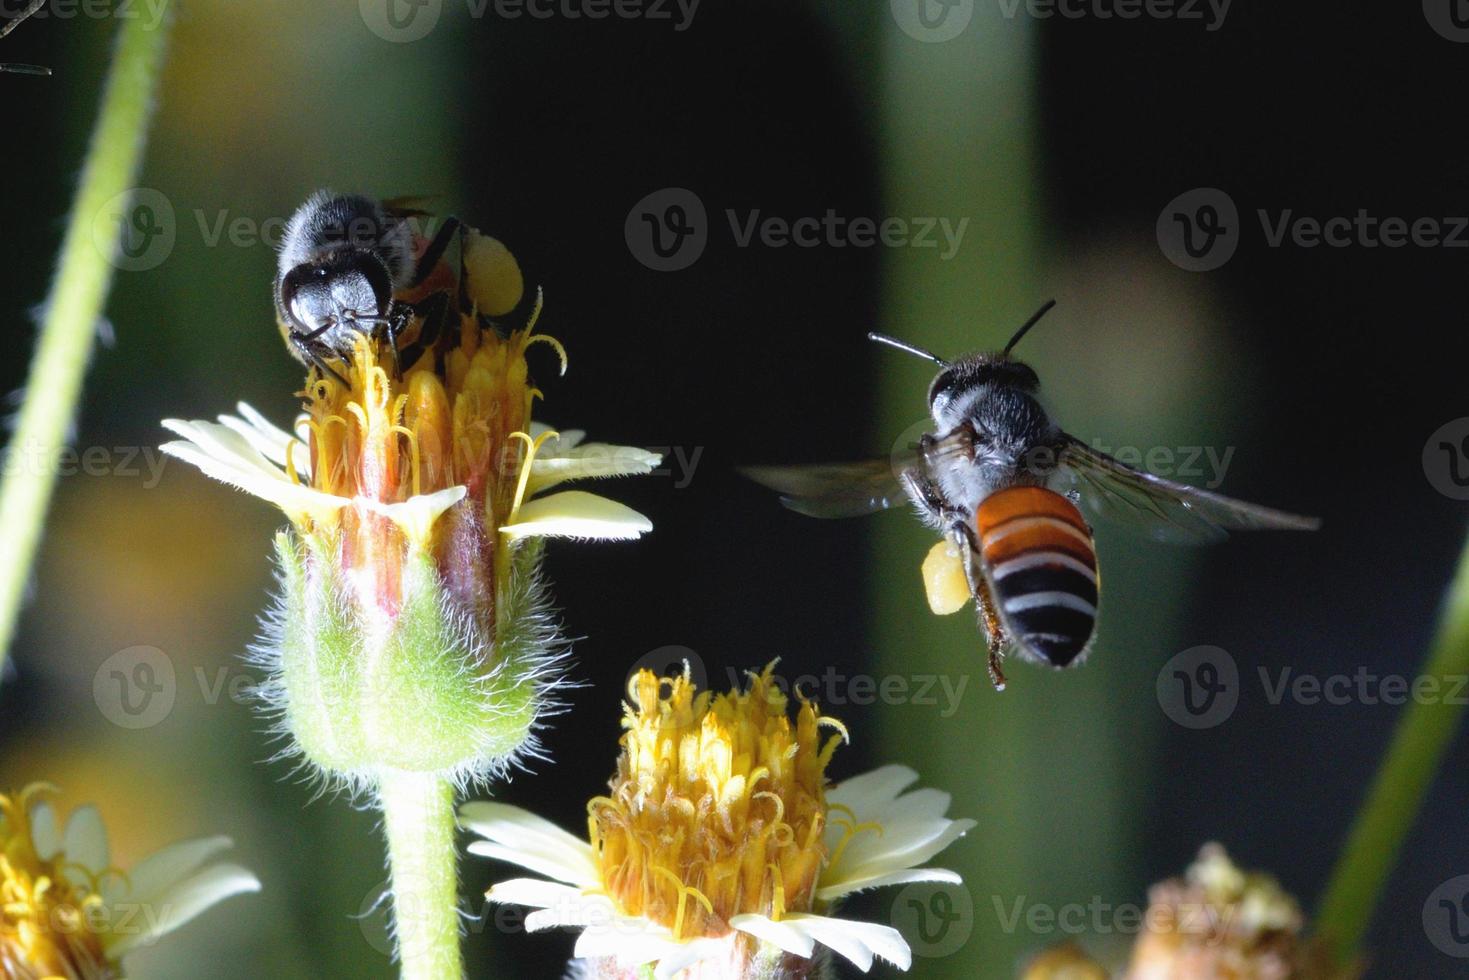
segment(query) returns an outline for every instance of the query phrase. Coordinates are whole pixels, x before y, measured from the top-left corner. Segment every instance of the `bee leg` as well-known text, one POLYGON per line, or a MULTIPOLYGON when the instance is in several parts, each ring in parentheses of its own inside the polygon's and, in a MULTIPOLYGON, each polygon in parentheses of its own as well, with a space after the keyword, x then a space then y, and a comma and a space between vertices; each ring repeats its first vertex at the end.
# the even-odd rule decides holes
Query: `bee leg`
POLYGON ((462 229, 462 224, 455 216, 448 216, 426 248, 415 268, 415 275, 409 287, 421 285, 432 272, 444 255, 453 239, 462 229))
POLYGON ((978 568, 977 558, 978 550, 968 521, 961 517, 951 515, 948 537, 959 551, 969 590, 975 601, 978 619, 986 635, 988 650, 987 670, 992 684, 997 691, 1003 691, 1007 684, 1001 665, 1001 659, 1004 643, 1004 631, 986 583, 978 568))
POLYGON ((327 362, 320 354, 313 350, 303 351, 309 363, 325 376, 329 376, 337 381, 345 388, 350 390, 351 386, 350 382, 331 366, 327 362))
POLYGON ((980 588, 977 598, 977 603, 981 622, 985 629, 988 647, 988 673, 993 686, 998 692, 1006 688, 1006 680, 1001 667, 1001 653, 1004 647, 1005 639, 1003 627, 996 612, 993 600, 986 583, 982 580, 978 583, 980 588))
POLYGON ((293 345, 308 365, 315 368, 324 376, 330 376, 350 390, 351 385, 344 377, 329 365, 323 354, 324 347, 313 339, 316 334, 308 335, 293 332, 289 335, 293 345))
POLYGON ((425 351, 437 344, 443 334, 448 321, 448 313, 450 297, 448 291, 438 291, 414 304, 402 304, 401 308, 405 311, 405 318, 394 334, 394 349, 397 350, 396 336, 414 315, 422 318, 418 336, 400 351, 401 363, 412 368, 425 351))

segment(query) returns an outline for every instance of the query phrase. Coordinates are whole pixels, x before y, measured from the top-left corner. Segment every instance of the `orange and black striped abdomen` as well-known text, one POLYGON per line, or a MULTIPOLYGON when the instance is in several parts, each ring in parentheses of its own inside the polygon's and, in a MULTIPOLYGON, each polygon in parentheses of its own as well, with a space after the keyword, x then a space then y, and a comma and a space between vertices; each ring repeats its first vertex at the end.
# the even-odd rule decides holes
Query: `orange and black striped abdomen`
POLYGON ((1098 595, 1097 564, 1091 531, 1077 509, 1066 497, 1044 488, 1027 486, 1003 489, 983 500, 975 517, 984 561, 995 605, 1008 631, 1026 653, 1055 666, 1068 666, 1085 650, 1094 632, 1098 595))

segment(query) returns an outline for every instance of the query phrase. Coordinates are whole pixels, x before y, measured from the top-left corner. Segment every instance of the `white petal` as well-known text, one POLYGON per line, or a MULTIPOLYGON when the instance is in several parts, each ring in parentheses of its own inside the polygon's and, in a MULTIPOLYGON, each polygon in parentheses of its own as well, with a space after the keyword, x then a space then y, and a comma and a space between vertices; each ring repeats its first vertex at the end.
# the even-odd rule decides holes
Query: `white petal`
POLYGON ((573 852, 562 852, 547 850, 526 850, 485 841, 477 841, 469 844, 467 850, 474 855, 517 865, 546 876, 582 888, 597 887, 597 881, 588 878, 588 864, 573 852))
POLYGON ((126 884, 116 876, 109 876, 104 882, 104 898, 110 903, 123 897, 135 903, 150 903, 168 889, 195 871, 207 860, 230 847, 232 843, 228 837, 216 836, 174 843, 146 857, 127 875, 126 884))
POLYGON ((791 914, 781 920, 799 930, 846 958, 865 973, 871 968, 874 954, 892 963, 900 969, 907 970, 911 965, 911 951, 900 933, 890 926, 872 923, 806 914, 791 914))
POLYGON ((283 468, 286 464, 288 451, 298 467, 308 460, 307 445, 272 423, 247 403, 241 402, 236 405, 240 416, 220 415, 219 422, 239 434, 267 459, 283 468))
POLYGON ((534 494, 564 481, 587 478, 604 478, 648 474, 662 462, 662 456, 637 447, 618 446, 604 443, 589 443, 569 450, 551 453, 543 451, 533 459, 527 493, 534 494))
POLYGON ((651 521, 624 505, 584 491, 564 491, 546 497, 528 501, 520 507, 516 523, 502 527, 501 531, 513 538, 533 536, 547 536, 610 540, 634 539, 652 529, 651 521))
POLYGON ((966 819, 951 821, 926 821, 917 825, 887 825, 882 839, 854 840, 837 864, 828 869, 831 885, 860 878, 919 866, 944 849, 976 825, 976 821, 966 819))
MULTIPOLYGON (((564 452, 575 447, 584 439, 586 434, 584 430, 573 429, 559 430, 559 438, 548 441, 546 448, 557 453, 564 452)), ((529 434, 533 440, 539 438, 544 433, 552 430, 550 426, 542 422, 532 421, 529 426, 529 434)))
POLYGON ((366 509, 381 514, 394 522, 410 540, 422 546, 428 543, 434 522, 448 509, 458 503, 467 494, 467 487, 459 485, 432 493, 413 496, 406 501, 389 504, 363 497, 355 498, 355 502, 366 509))
POLYGON ((574 898, 569 896, 553 905, 528 914, 524 921, 526 930, 530 932, 562 927, 597 928, 604 927, 618 919, 619 915, 612 900, 603 894, 585 894, 578 892, 574 898))
POLYGON ((777 922, 763 915, 753 914, 740 914, 732 917, 728 922, 732 927, 778 947, 788 953, 809 959, 814 951, 814 940, 805 932, 783 921, 777 922))
POLYGON ((117 958, 136 946, 164 935, 178 928, 219 902, 234 895, 259 891, 261 886, 257 878, 244 868, 230 864, 217 864, 170 888, 153 903, 141 909, 133 921, 140 927, 122 935, 112 934, 105 937, 104 942, 110 957, 117 958))
POLYGON ((49 860, 61 850, 61 836, 58 829, 55 811, 49 803, 43 801, 36 804, 29 810, 32 844, 38 856, 43 860, 49 860))
POLYGON ((65 831, 63 847, 67 861, 78 864, 95 874, 100 874, 110 863, 106 831, 99 811, 94 805, 88 805, 76 808, 68 819, 65 831))
POLYGON ((874 819, 886 823, 896 818, 911 821, 944 819, 952 801, 951 794, 934 788, 923 788, 903 794, 886 806, 875 811, 857 811, 863 820, 874 819))
MULTIPOLYGON (((550 821, 517 807, 492 801, 475 801, 463 805, 459 812, 461 825, 515 854, 502 860, 508 860, 562 881, 585 888, 594 888, 600 886, 600 871, 594 850, 589 843, 569 833, 550 821), (555 871, 531 863, 556 865, 555 871)), ((468 849, 479 854, 477 841, 468 849)))
POLYGON ((670 931, 642 917, 621 917, 605 927, 587 929, 580 934, 574 948, 576 958, 596 958, 614 956, 625 966, 632 967, 657 960, 674 952, 678 944, 673 941, 670 931))
POLYGON ((829 804, 838 804, 851 808, 862 820, 864 813, 869 813, 893 801, 903 789, 918 779, 918 773, 909 767, 900 765, 887 765, 841 782, 827 791, 826 796, 829 804))
POLYGON ((494 884, 486 893, 488 900, 503 904, 514 904, 537 908, 550 908, 571 907, 585 897, 581 889, 561 883, 532 878, 517 878, 494 884))
POLYGON ((193 444, 206 455, 219 462, 240 468, 258 470, 261 475, 283 480, 287 479, 286 474, 278 467, 273 465, 240 433, 224 425, 202 420, 190 420, 164 419, 161 425, 193 444))
POLYGON ((724 939, 702 938, 680 944, 674 949, 661 956, 654 974, 654 980, 671 980, 677 973, 703 960, 719 958, 729 954, 729 941, 724 939))
POLYGON ((917 868, 872 875, 864 878, 855 878, 828 883, 825 873, 815 894, 820 901, 829 902, 855 892, 880 887, 917 882, 941 882, 953 884, 962 884, 962 877, 956 872, 939 868, 917 868))
POLYGON ((208 454, 194 443, 173 440, 160 446, 163 452, 190 463, 209 476, 276 504, 294 521, 304 518, 326 522, 333 520, 340 509, 350 503, 349 499, 328 494, 292 482, 281 473, 273 477, 250 467, 228 463, 208 454))

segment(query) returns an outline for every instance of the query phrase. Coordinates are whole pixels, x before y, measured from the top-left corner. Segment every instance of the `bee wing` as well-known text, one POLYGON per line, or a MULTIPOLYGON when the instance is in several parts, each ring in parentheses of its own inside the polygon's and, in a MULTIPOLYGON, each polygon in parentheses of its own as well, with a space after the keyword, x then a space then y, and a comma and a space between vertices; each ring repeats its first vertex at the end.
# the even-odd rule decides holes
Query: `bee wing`
POLYGON ((860 516, 889 508, 906 501, 898 475, 902 469, 901 462, 886 457, 858 462, 777 466, 753 466, 740 468, 740 472, 754 481, 779 493, 782 504, 791 510, 814 517, 833 518, 860 516))
POLYGON ((1320 527, 1320 520, 1242 501, 1167 479, 1133 468, 1065 433, 1058 458, 1060 476, 1078 490, 1086 506, 1103 519, 1111 518, 1138 526, 1156 540, 1177 543, 1196 543, 1222 539, 1231 531, 1258 530, 1314 530, 1320 527))
POLYGON ((381 203, 384 211, 390 215, 401 218, 430 216, 431 211, 427 210, 439 196, 435 195, 405 195, 383 200, 381 203))

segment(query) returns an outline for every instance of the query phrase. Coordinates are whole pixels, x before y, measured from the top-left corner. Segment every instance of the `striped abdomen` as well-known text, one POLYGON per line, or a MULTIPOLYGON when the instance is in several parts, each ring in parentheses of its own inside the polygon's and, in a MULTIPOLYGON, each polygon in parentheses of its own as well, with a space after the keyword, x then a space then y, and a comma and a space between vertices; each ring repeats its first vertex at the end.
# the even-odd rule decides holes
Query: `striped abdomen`
POLYGON ((1066 497, 1044 488, 1025 486, 1000 490, 983 500, 975 517, 995 605, 1010 636, 1028 653, 1055 666, 1067 666, 1086 649, 1094 630, 1098 595, 1097 563, 1091 532, 1078 510, 1066 497))

